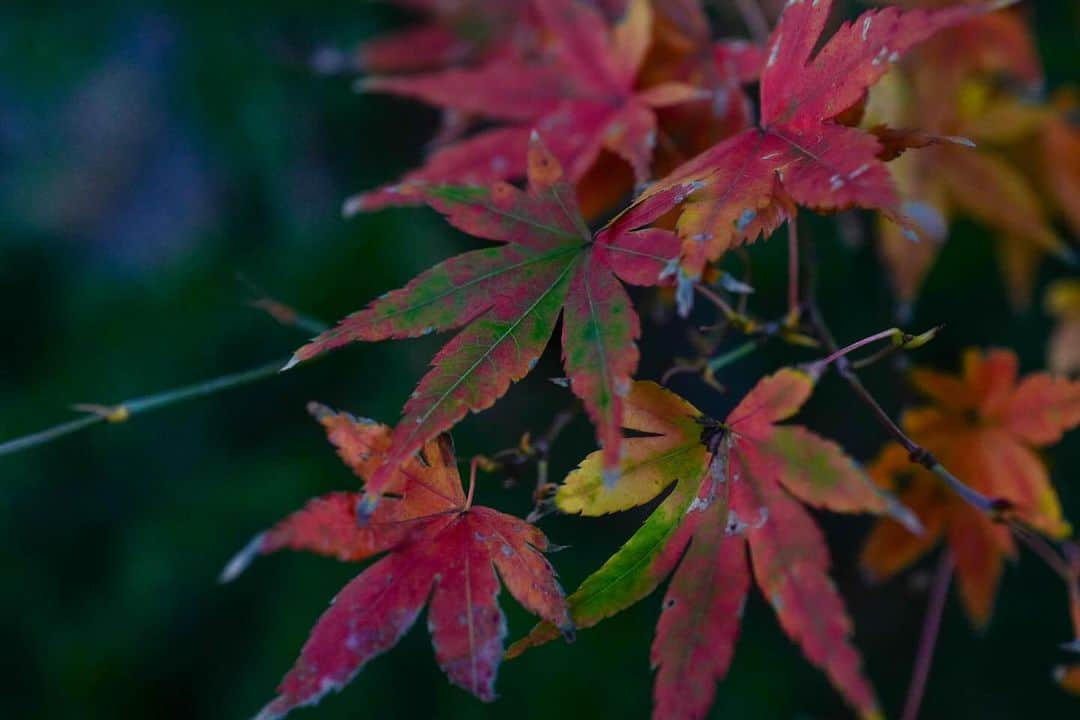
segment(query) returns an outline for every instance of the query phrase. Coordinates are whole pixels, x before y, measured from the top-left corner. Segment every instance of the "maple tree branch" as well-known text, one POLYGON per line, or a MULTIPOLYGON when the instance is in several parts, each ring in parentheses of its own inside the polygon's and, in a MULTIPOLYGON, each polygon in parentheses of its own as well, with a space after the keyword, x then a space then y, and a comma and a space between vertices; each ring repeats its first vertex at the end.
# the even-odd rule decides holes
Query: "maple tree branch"
MULTIPOLYGON (((989 498, 970 487, 944 467, 931 452, 910 438, 881 406, 858 377, 848 357, 840 356, 833 365, 859 398, 872 412, 880 424, 908 451, 910 460, 928 469, 944 481, 949 488, 963 500, 977 509, 993 517, 997 517, 1010 506, 1007 501, 989 498)), ((840 348, 826 325, 815 300, 811 298, 807 304, 809 318, 824 346, 832 353, 836 353, 840 348)))
MULTIPOLYGON (((12 454, 40 446, 98 424, 126 422, 134 416, 190 400, 208 396, 224 390, 277 376, 283 366, 290 359, 286 357, 246 370, 224 375, 188 385, 122 401, 112 405, 84 403, 74 405, 72 409, 85 413, 84 416, 53 426, 44 430, 0 443, 0 456, 12 454)), ((278 314, 285 306, 275 302, 275 313, 262 305, 258 306, 283 324, 318 333, 324 331, 328 326, 298 313, 292 312, 291 320, 283 319, 287 316, 278 314)))
MULTIPOLYGON (((1011 505, 1005 500, 989 498, 967 485, 943 466, 931 452, 911 439, 881 406, 858 377, 850 360, 844 355, 836 360, 834 367, 860 400, 868 407, 876 419, 896 441, 908 451, 911 462, 921 465, 939 477, 953 492, 970 505, 993 518, 999 518, 1011 505)), ((807 272, 803 282, 804 294, 803 304, 810 323, 822 344, 831 354, 838 353, 840 347, 824 319, 816 300, 816 269, 812 244, 808 241, 803 243, 802 259, 807 272)))
POLYGON ((902 715, 900 720, 916 720, 925 691, 926 684, 932 663, 936 643, 954 569, 954 563, 950 549, 946 548, 941 553, 928 600, 926 612, 915 661, 902 715))
POLYGON ((1065 584, 1070 613, 1070 617, 1076 642, 1080 640, 1080 563, 1075 555, 1077 551, 1074 545, 1063 543, 1064 557, 1058 554, 1053 546, 1039 534, 1013 520, 1009 525, 1015 537, 1046 564, 1065 584))

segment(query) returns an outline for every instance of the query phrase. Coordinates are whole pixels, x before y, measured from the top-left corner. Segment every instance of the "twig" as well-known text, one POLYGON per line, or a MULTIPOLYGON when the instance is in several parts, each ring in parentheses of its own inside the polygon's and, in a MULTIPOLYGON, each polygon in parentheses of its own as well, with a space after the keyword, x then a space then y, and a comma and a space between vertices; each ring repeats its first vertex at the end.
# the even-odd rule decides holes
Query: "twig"
MULTIPOLYGON (((840 356, 833 366, 859 398, 872 412, 880 424, 908 451, 910 460, 930 470, 947 484, 951 490, 968 503, 983 512, 996 518, 1011 507, 1007 501, 986 497, 963 482, 942 465, 931 452, 914 441, 898 426, 865 387, 855 372, 848 357, 840 356)), ((824 321, 815 300, 811 298, 807 305, 807 310, 811 324, 815 327, 820 340, 831 353, 837 353, 839 347, 824 321)))
POLYGON ((932 662, 937 639, 954 567, 951 551, 947 548, 942 551, 934 577, 912 674, 901 720, 916 720, 919 712, 932 662))
MULTIPOLYGON (((914 441, 897 425, 862 383, 848 358, 842 355, 835 362, 835 369, 893 438, 908 451, 910 460, 930 470, 948 485, 951 490, 967 503, 995 519, 1000 518, 1012 505, 1006 500, 988 498, 967 485, 943 466, 931 452, 914 441)), ((804 305, 809 320, 821 342, 830 353, 836 353, 840 348, 824 319, 816 301, 816 281, 812 246, 805 242, 801 256, 808 269, 803 284, 805 296, 804 305)))
POLYGON ((112 406, 90 405, 78 405, 74 408, 88 412, 86 416, 60 424, 40 432, 14 439, 0 444, 0 456, 11 454, 45 444, 59 438, 100 423, 108 422, 115 423, 123 422, 134 416, 188 400, 213 394, 220 391, 277 375, 287 358, 248 370, 138 398, 131 399, 112 406))
MULTIPOLYGON (((912 335, 896 328, 891 328, 861 339, 850 344, 834 352, 820 360, 809 365, 815 373, 821 374, 829 364, 840 359, 861 348, 878 341, 888 339, 892 340, 892 344, 888 347, 871 355, 869 359, 879 359, 887 351, 916 349, 931 341, 943 327, 937 326, 919 335, 912 335)), ((854 370, 861 368, 860 361, 850 361, 850 367, 854 370)))
POLYGON ((895 338, 899 335, 903 335, 901 331, 895 328, 890 328, 854 342, 832 353, 826 357, 812 364, 822 370, 829 364, 865 346, 881 340, 895 338))
MULTIPOLYGON (((276 376, 289 358, 283 358, 251 369, 225 375, 189 385, 123 401, 115 405, 79 404, 74 406, 75 410, 85 412, 85 416, 65 422, 35 433, 0 443, 0 456, 12 454, 46 444, 60 438, 101 423, 122 423, 134 416, 189 400, 207 396, 228 389, 276 376)), ((273 309, 261 303, 255 306, 270 313, 275 319, 284 324, 316 333, 324 331, 328 326, 265 297, 264 302, 273 303, 273 309), (290 311, 284 315, 277 312, 283 309, 290 311)))
POLYGON ((1016 522, 1009 522, 1010 528, 1015 536, 1030 550, 1042 560, 1056 574, 1070 587, 1074 586, 1076 582, 1075 574, 1065 560, 1061 558, 1049 543, 1036 533, 1016 522))

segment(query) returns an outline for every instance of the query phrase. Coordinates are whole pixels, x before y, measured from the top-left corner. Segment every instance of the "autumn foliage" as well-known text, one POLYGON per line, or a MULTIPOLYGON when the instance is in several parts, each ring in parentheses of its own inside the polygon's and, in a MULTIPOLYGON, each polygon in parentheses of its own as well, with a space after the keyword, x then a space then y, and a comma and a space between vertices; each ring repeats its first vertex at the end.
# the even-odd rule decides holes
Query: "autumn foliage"
MULTIPOLYGON (((771 606, 780 627, 860 717, 881 717, 882 709, 857 649, 855 628, 830 573, 830 551, 816 517, 825 512, 878 515, 860 559, 867 580, 884 582, 944 543, 966 614, 980 628, 989 622, 1005 564, 1029 544, 1060 574, 1080 634, 1080 589, 1066 521, 1043 452, 1080 422, 1080 289, 1068 278, 1050 287, 1045 302, 1056 323, 1045 371, 1022 373, 1012 350, 968 351, 957 374, 907 366, 902 355, 932 341, 939 329, 918 336, 890 329, 841 349, 815 306, 812 241, 797 231, 799 212, 874 211, 877 247, 903 321, 959 215, 978 222, 997 249, 1005 290, 1014 308, 1031 304, 1040 261, 1072 262, 1069 235, 1080 231, 1080 137, 1070 94, 1033 101, 1044 80, 1025 15, 998 2, 921 3, 875 8, 840 23, 829 0, 795 0, 747 19, 772 25, 767 37, 743 39, 695 0, 398 0, 417 13, 416 25, 365 44, 356 54, 359 91, 397 95, 439 109, 443 122, 421 166, 347 201, 346 214, 425 204, 479 244, 375 299, 296 351, 288 368, 344 345, 452 332, 391 427, 312 406, 339 455, 363 485, 316 499, 259 536, 225 568, 232 581, 254 556, 290 548, 367 564, 321 617, 261 718, 275 718, 343 687, 368 661, 393 647, 425 608, 437 662, 452 682, 484 701, 493 700, 508 627, 497 600, 500 585, 540 623, 510 646, 508 656, 597 625, 666 585, 652 643, 654 718, 703 718, 735 657, 743 607, 753 584, 771 606), (559 343, 566 384, 592 423, 597 449, 558 483, 539 482, 529 522, 472 503, 477 470, 503 471, 506 456, 526 465, 547 453, 547 444, 474 458, 466 492, 447 433, 468 414, 487 410, 532 370, 550 342, 559 343), (626 286, 645 288, 665 313, 687 317, 700 302, 719 312, 724 332, 744 334, 748 344, 720 357, 708 342, 695 368, 723 382, 723 367, 768 341, 798 345, 807 363, 764 375, 723 419, 712 418, 652 380, 638 378, 643 320, 626 286), (651 511, 617 552, 565 596, 545 555, 550 543, 533 522, 552 511, 592 518, 648 505, 651 511), (799 423, 797 416, 826 373, 849 382, 862 422, 881 422, 881 452, 865 469, 841 446, 799 423), (753 283, 729 275, 722 261, 742 246, 767 238, 786 223, 791 256, 787 315, 759 318, 747 308, 753 283), (856 371, 884 359, 894 361, 895 381, 919 394, 895 424, 862 385, 856 371)), ((1075 665, 1058 672, 1065 688, 1080 686, 1075 665)))

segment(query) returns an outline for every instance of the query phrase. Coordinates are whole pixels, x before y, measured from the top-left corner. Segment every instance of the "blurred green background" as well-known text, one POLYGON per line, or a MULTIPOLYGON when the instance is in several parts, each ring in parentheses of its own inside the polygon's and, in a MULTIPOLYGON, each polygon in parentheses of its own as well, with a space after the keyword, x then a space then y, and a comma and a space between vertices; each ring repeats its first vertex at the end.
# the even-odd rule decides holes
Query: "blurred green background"
MULTIPOLYGON (((316 75, 305 61, 319 47, 348 47, 402 21, 401 15, 371 3, 260 3, 68 2, 5 3, 0 10, 0 300, 9 340, 0 360, 0 441, 58 422, 74 402, 110 402, 261 364, 295 349, 305 336, 252 309, 240 273, 279 299, 330 322, 448 255, 476 246, 424 210, 394 210, 343 222, 338 212, 343 197, 393 177, 419 159, 436 115, 411 103, 351 93, 349 78, 316 75)), ((4 718, 246 718, 267 702, 330 597, 358 569, 326 559, 287 553, 261 560, 229 587, 216 584, 217 572, 251 536, 316 494, 353 485, 303 407, 311 399, 391 422, 440 341, 432 339, 351 348, 266 382, 88 432, 0 461, 0 693, 4 718)), ((566 645, 551 644, 501 668, 498 702, 487 707, 450 685, 436 667, 422 622, 394 650, 371 663, 347 689, 297 718, 647 717, 652 703, 648 654, 660 593, 566 645)), ((1070 636, 1061 584, 1041 565, 1025 555, 1006 575, 995 618, 985 634, 974 633, 951 599, 924 707, 924 718, 1076 717, 1080 704, 1051 683, 1050 668, 1068 658, 1055 647, 1070 636)), ((1016 347, 1026 371, 1041 368, 1050 321, 1037 307, 1015 316, 1007 308, 987 237, 978 226, 960 223, 933 273, 910 327, 949 326, 916 360, 952 369, 967 344, 1016 347)), ((711 718, 834 718, 849 714, 824 679, 782 635, 765 603, 752 599, 732 671, 720 687, 711 718)), ((869 520, 825 517, 841 589, 848 600, 871 677, 892 715, 900 711, 925 601, 926 567, 883 587, 864 586, 852 561, 869 520)), ((892 325, 891 296, 872 247, 842 242, 831 218, 806 223, 821 245, 823 309, 843 341, 892 325)), ((561 372, 551 351, 538 369, 491 411, 465 419, 454 435, 461 456, 512 446, 524 430, 540 431, 572 398, 544 380, 561 372)), ((541 524, 554 542, 572 547, 552 557, 568 590, 602 562, 634 529, 643 512, 597 521, 551 517, 541 524)), ((886 439, 838 380, 829 376, 802 419, 868 459, 886 439)), ((1080 25, 1076 3, 1032 2, 1050 88, 1076 82, 1080 25)), ((780 350, 758 353, 723 376, 733 392, 720 396, 692 377, 672 384, 711 414, 721 414, 761 374, 809 354, 780 350)), ((755 310, 770 318, 783 311, 784 243, 754 247, 755 310)), ((1080 518, 1080 434, 1074 433, 1047 455, 1069 517, 1080 518)), ((656 378, 677 351, 690 353, 679 325, 646 321, 641 376, 656 378)), ((530 506, 528 482, 509 489, 491 476, 482 479, 477 500, 523 516, 530 506)), ((554 449, 554 472, 561 475, 591 448, 591 431, 579 417, 554 449)), ((891 411, 903 400, 888 366, 866 372, 866 380, 891 411)), ((504 593, 514 638, 532 624, 504 593)), ((1066 270, 1047 262, 1039 287, 1066 270)))

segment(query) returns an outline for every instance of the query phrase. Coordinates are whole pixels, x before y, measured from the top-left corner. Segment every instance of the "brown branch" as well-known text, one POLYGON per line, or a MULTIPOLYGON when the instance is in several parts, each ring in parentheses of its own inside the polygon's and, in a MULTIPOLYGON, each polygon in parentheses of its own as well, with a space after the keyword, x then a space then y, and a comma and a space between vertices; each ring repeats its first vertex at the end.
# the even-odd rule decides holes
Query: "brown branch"
MULTIPOLYGON (((889 433, 892 437, 908 451, 910 460, 930 470, 947 484, 951 490, 972 506, 997 519, 1012 506, 1008 501, 987 497, 964 483, 941 464, 933 454, 909 437, 880 405, 859 378, 847 357, 842 356, 837 359, 834 366, 839 375, 845 380, 859 398, 871 411, 877 420, 889 433)), ((819 338, 826 349, 833 353, 839 351, 839 346, 825 323, 815 300, 811 297, 806 305, 810 323, 814 326, 819 338)))
MULTIPOLYGON (((995 519, 1000 519, 1011 506, 1008 501, 987 497, 964 483, 941 464, 933 454, 910 438, 881 406, 860 380, 849 358, 841 355, 834 364, 835 369, 888 433, 906 449, 912 462, 921 465, 939 477, 956 494, 967 503, 995 519)), ((809 322, 825 349, 831 354, 839 351, 840 347, 824 319, 816 300, 816 265, 812 244, 804 238, 801 256, 807 274, 803 280, 804 306, 809 322)), ((790 222, 794 225, 797 220, 793 217, 790 222)))

